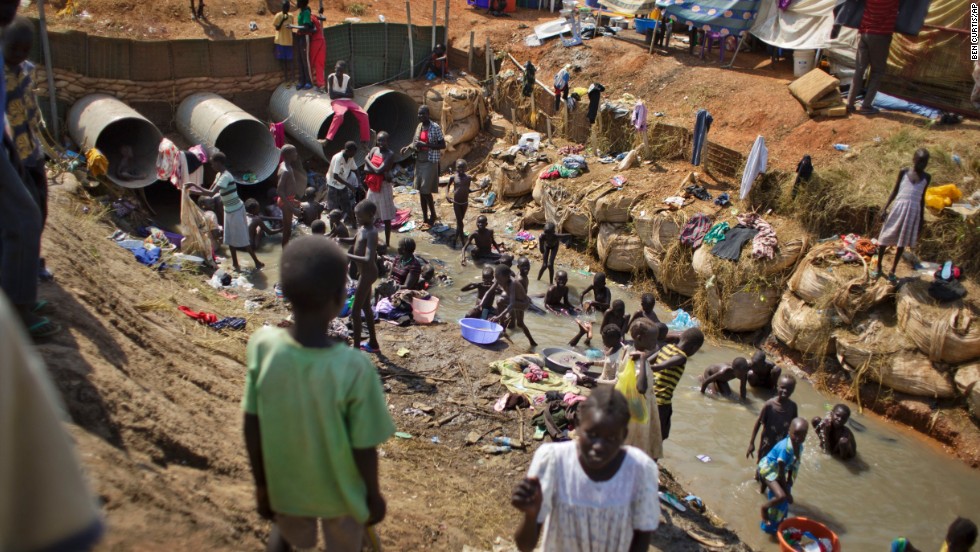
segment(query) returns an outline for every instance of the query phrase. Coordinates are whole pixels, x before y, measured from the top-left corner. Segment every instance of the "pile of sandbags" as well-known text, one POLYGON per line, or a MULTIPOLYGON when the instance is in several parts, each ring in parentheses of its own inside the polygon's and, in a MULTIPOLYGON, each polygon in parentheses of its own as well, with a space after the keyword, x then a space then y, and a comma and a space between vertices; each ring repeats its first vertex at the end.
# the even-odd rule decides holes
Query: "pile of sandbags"
POLYGON ((658 208, 654 209, 645 205, 636 205, 631 210, 631 217, 634 223, 635 231, 645 246, 651 248, 660 253, 664 251, 666 247, 678 239, 681 229, 686 222, 687 216, 683 211, 671 211, 658 208))
POLYGON ((490 170, 493 191, 501 198, 516 198, 532 193, 538 180, 538 175, 545 166, 545 164, 522 161, 515 165, 507 163, 493 164, 490 170))
POLYGON ((598 255, 603 266, 612 270, 627 272, 640 272, 646 268, 643 252, 643 246, 638 236, 625 230, 623 226, 610 223, 600 223, 598 237, 596 242, 598 255))
POLYGON ((622 191, 611 190, 610 192, 602 195, 590 203, 589 207, 593 215, 594 220, 600 223, 617 223, 624 224, 629 222, 631 217, 630 210, 639 198, 636 194, 632 194, 622 191))
POLYGON ((591 237, 593 225, 590 213, 585 209, 581 208, 576 200, 568 190, 562 185, 554 184, 543 188, 541 201, 546 221, 556 224, 556 230, 560 233, 567 233, 580 238, 591 237))
POLYGON ((426 91, 424 103, 430 110, 430 116, 440 124, 444 134, 446 146, 440 161, 440 169, 445 170, 454 165, 457 160, 465 156, 472 148, 471 142, 479 133, 488 112, 482 89, 466 81, 460 81, 456 83, 443 83, 432 86, 426 91))
POLYGON ((707 312, 711 319, 723 329, 732 332, 745 332, 757 330, 766 326, 770 320, 779 303, 780 291, 776 286, 766 286, 758 287, 750 285, 745 285, 740 287, 723 300, 719 293, 717 286, 706 287, 704 292, 707 304, 707 312))

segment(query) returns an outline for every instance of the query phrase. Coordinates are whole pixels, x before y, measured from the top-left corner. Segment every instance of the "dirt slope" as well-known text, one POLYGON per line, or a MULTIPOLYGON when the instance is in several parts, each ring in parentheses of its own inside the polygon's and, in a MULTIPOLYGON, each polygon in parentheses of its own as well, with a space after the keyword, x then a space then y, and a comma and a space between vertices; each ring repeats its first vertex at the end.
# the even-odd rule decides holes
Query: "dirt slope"
MULTIPOLYGON (((104 208, 71 183, 52 186, 51 218, 44 236, 44 253, 57 281, 43 286, 40 294, 55 306, 53 318, 67 330, 38 346, 66 403, 82 462, 103 504, 109 527, 103 550, 261 550, 269 526, 253 513, 252 484, 241 436, 239 404, 244 377, 244 346, 249 332, 216 332, 198 324, 176 310, 179 304, 225 316, 248 316, 249 329, 280 322, 287 312, 267 294, 267 307, 254 314, 244 313, 242 296, 233 300, 215 295, 202 276, 177 272, 155 272, 136 263, 128 252, 106 239, 115 230, 104 208)), ((482 445, 495 435, 519 436, 521 419, 514 411, 500 416, 489 407, 503 390, 486 368, 489 362, 515 353, 503 345, 493 350, 464 345, 454 324, 437 326, 381 329, 382 350, 390 352, 404 346, 414 351, 407 357, 380 357, 378 363, 398 428, 416 436, 410 440, 391 440, 382 447, 382 485, 389 502, 389 516, 379 530, 388 550, 460 550, 466 545, 483 551, 511 535, 518 517, 509 505, 509 492, 527 468, 531 451, 488 457, 464 443, 471 430, 486 435, 482 445), (433 415, 415 416, 405 411, 421 402, 433 408, 433 415), (443 426, 431 427, 434 420, 445 420, 443 426)), ((665 513, 665 524, 657 534, 656 550, 700 550, 692 536, 720 545, 719 550, 748 550, 711 515, 665 513)), ((661 482, 676 494, 683 493, 666 471, 661 482)))

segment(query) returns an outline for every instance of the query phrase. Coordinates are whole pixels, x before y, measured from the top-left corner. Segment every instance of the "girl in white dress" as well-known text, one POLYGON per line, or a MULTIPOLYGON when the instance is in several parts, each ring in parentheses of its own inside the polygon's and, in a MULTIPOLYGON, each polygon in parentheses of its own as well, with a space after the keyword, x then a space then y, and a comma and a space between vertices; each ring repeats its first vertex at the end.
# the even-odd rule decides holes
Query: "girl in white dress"
POLYGON ((542 538, 542 552, 623 552, 648 549, 652 532, 660 525, 657 464, 639 449, 624 445, 630 414, 625 397, 610 386, 599 386, 580 407, 576 441, 542 445, 535 453, 527 477, 515 488, 511 504, 524 514, 514 538, 521 552, 531 552, 542 538))
POLYGON ((878 253, 878 277, 884 273, 883 259, 887 246, 896 246, 897 250, 888 279, 893 282, 897 281, 895 273, 899 260, 903 254, 905 247, 915 246, 924 223, 924 195, 932 177, 925 170, 929 160, 929 151, 920 147, 913 156, 913 167, 900 170, 893 190, 882 212, 883 227, 878 237, 879 246, 878 253))

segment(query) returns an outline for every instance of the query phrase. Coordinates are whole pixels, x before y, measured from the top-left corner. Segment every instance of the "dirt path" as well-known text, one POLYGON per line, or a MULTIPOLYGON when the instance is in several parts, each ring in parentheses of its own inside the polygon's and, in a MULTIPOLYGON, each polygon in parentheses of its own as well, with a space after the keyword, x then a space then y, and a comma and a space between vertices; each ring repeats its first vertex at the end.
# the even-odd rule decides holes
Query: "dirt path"
MULTIPOLYGON (((248 315, 243 308, 244 295, 233 300, 216 295, 202 276, 179 272, 155 272, 136 263, 128 252, 106 239, 115 230, 101 206, 71 184, 52 186, 51 217, 44 238, 44 254, 57 280, 43 286, 40 294, 57 308, 54 317, 67 331, 39 346, 67 406, 82 461, 104 506, 110 529, 102 547, 107 550, 260 550, 269 526, 253 513, 252 484, 241 436, 239 400, 244 376, 244 347, 249 332, 217 332, 201 326, 176 310, 178 305, 249 319, 248 328, 281 321, 287 312, 271 298, 260 312, 248 315)), ((521 421, 517 413, 495 414, 490 406, 503 390, 486 368, 489 362, 515 353, 504 346, 486 349, 465 344, 454 325, 381 329, 382 348, 391 356, 377 358, 397 427, 415 436, 408 440, 394 439, 383 445, 382 484, 389 502, 389 516, 379 530, 387 548, 397 550, 459 550, 468 545, 479 551, 507 542, 517 518, 508 502, 511 488, 527 469, 532 451, 489 457, 464 443, 471 430, 486 435, 481 445, 495 435, 518 436, 521 421), (407 408, 423 406, 433 414, 417 416, 405 412, 407 408), (403 346, 413 351, 403 359, 391 353, 403 346)), ((700 550, 703 542, 718 544, 717 550, 748 550, 736 536, 710 515, 664 511, 665 521, 654 542, 659 550, 700 550)), ((675 494, 685 495, 665 469, 660 482, 675 494)))

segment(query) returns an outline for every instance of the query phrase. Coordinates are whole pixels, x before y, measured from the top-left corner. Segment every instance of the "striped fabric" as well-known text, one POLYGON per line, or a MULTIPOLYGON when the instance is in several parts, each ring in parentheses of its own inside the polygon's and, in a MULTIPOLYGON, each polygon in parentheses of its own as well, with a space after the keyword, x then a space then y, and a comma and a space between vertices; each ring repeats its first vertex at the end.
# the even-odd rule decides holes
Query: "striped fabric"
POLYGON ((244 205, 237 192, 237 186, 230 172, 226 171, 219 174, 217 178, 217 185, 223 206, 226 213, 231 213, 243 208, 244 205))
MULTIPOLYGON (((685 370, 686 363, 681 365, 673 367, 654 373, 654 389, 657 405, 668 405, 672 404, 672 396, 685 370)), ((672 344, 666 344, 657 354, 654 364, 659 364, 667 361, 673 357, 679 355, 683 356, 687 359, 687 355, 679 348, 672 344)))

